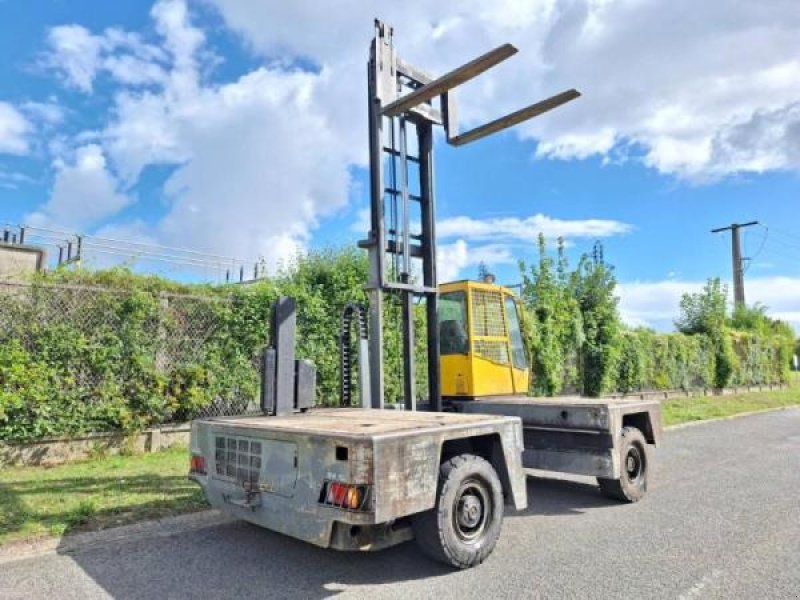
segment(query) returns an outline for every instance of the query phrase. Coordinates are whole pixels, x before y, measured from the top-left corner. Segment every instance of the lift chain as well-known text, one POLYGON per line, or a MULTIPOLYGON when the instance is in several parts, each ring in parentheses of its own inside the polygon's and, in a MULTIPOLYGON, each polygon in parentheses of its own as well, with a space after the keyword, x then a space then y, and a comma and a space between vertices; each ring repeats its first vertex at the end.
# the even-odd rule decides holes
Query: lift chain
POLYGON ((358 335, 361 340, 367 340, 368 333, 367 328, 367 310, 365 306, 359 303, 351 302, 346 305, 342 314, 340 337, 340 353, 341 367, 340 390, 340 406, 352 406, 353 364, 353 354, 351 333, 354 315, 356 320, 358 335))

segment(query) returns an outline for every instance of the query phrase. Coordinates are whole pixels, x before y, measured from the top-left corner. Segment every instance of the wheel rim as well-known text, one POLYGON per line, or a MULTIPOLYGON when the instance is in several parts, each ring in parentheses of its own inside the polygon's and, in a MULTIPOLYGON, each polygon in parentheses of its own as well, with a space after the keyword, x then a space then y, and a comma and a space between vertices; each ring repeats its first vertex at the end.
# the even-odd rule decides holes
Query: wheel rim
POLYGON ((625 473, 628 480, 633 483, 638 484, 642 478, 646 467, 643 454, 638 446, 632 444, 629 448, 626 454, 624 464, 625 473))
POLYGON ((452 512, 454 529, 459 538, 466 543, 478 543, 483 536, 487 528, 492 509, 492 503, 488 488, 482 480, 470 479, 463 482, 459 488, 455 498, 452 512))

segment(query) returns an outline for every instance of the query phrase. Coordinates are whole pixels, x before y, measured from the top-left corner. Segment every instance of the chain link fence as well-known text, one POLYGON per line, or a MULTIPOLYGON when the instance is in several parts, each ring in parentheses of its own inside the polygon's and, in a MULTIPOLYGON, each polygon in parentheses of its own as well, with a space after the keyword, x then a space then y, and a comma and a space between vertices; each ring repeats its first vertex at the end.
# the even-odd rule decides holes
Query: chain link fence
POLYGON ((0 284, 0 436, 5 422, 6 436, 17 426, 30 429, 29 435, 74 433, 80 430, 128 429, 200 417, 253 413, 258 411, 259 353, 267 337, 267 317, 251 319, 244 325, 238 321, 231 297, 177 294, 141 289, 126 290, 74 285, 26 284, 4 282, 0 284))

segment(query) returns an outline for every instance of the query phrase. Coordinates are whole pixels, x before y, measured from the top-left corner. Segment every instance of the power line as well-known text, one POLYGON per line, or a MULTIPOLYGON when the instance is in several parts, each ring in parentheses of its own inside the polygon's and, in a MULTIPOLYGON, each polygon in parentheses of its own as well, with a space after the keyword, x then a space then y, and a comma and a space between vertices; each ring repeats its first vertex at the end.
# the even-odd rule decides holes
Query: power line
POLYGON ((782 251, 777 251, 774 249, 767 249, 766 254, 770 256, 776 256, 800 263, 800 254, 789 254, 782 251))
MULTIPOLYGON (((22 243, 33 243, 40 246, 57 249, 58 264, 83 261, 92 256, 100 255, 115 256, 127 262, 128 260, 159 263, 199 271, 207 275, 213 273, 229 282, 232 277, 243 281, 245 261, 239 258, 187 248, 163 245, 154 243, 100 236, 82 234, 46 227, 6 224, 6 232, 11 228, 19 230, 19 236, 13 235, 22 243), (66 249, 66 260, 63 259, 66 249)), ((258 276, 260 270, 256 264, 254 277, 258 276)))
POLYGON ((37 231, 57 235, 69 237, 81 237, 87 240, 95 240, 99 242, 119 243, 128 245, 189 254, 224 260, 234 262, 242 262, 238 258, 230 256, 222 255, 185 248, 163 245, 147 242, 141 242, 133 240, 123 240, 100 236, 73 233, 61 230, 22 225, 27 231, 37 231))
POLYGON ((777 228, 773 226, 772 228, 771 228, 773 232, 778 234, 778 235, 787 237, 797 241, 796 243, 800 244, 800 235, 788 231, 781 228, 777 228))
POLYGON ((769 233, 769 229, 766 225, 762 225, 764 232, 759 248, 754 255, 745 258, 744 260, 748 261, 744 272, 746 273, 747 271, 753 263, 752 262, 761 254, 764 249, 765 244, 769 233))
POLYGON ((781 245, 792 248, 800 249, 800 243, 787 240, 786 238, 779 238, 773 237, 773 241, 781 245))
MULTIPOLYGON (((237 267, 241 263, 233 261, 202 259, 189 256, 183 257, 176 255, 157 252, 143 248, 129 248, 112 244, 97 243, 91 238, 82 238, 82 250, 124 257, 137 258, 167 262, 189 266, 194 266, 218 268, 223 267, 237 267)), ((40 244, 60 248, 64 247, 70 240, 52 235, 35 233, 28 238, 40 244)))

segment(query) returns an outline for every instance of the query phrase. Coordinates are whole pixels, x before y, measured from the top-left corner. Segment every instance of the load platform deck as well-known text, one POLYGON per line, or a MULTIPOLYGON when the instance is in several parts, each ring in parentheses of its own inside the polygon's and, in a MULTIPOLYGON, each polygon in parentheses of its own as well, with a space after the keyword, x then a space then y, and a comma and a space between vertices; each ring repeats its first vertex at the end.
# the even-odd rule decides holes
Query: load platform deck
POLYGON ((648 442, 657 446, 661 437, 661 408, 658 400, 627 399, 623 398, 599 399, 580 397, 561 397, 543 398, 523 396, 497 396, 465 400, 451 400, 452 409, 462 414, 488 414, 520 417, 523 425, 523 466, 527 468, 615 479, 620 476, 620 438, 624 427, 633 426, 640 429, 648 442))
POLYGON ((438 413, 418 411, 408 412, 401 410, 383 410, 352 408, 315 408, 304 413, 282 416, 224 417, 206 419, 216 424, 323 436, 337 435, 350 437, 369 438, 378 435, 439 433, 444 429, 485 426, 510 420, 507 415, 493 414, 438 413))

